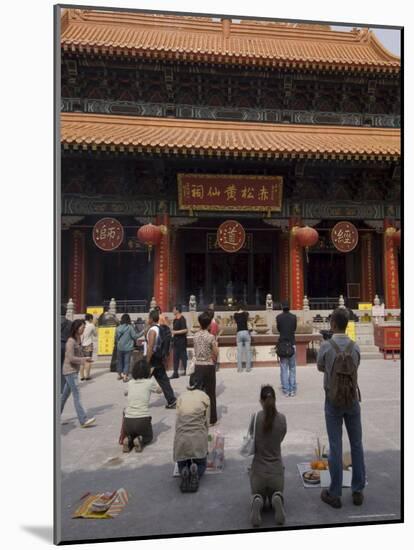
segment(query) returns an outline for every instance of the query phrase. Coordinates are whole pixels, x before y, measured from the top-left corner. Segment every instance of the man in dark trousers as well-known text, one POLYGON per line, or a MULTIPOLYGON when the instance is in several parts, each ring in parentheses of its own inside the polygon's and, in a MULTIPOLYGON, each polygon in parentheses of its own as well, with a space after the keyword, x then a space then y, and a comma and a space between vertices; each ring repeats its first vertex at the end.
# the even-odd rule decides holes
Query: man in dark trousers
POLYGON ((185 317, 182 314, 182 307, 178 305, 173 309, 174 317, 172 334, 173 336, 173 367, 174 371, 171 378, 174 379, 179 377, 178 370, 180 361, 181 361, 185 376, 186 372, 187 364, 187 335, 188 331, 185 317))
POLYGON ((289 311, 289 303, 286 301, 282 303, 282 313, 277 316, 276 319, 277 329, 279 333, 279 342, 284 343, 288 343, 287 350, 290 347, 293 354, 285 357, 279 356, 280 360, 280 369, 281 383, 283 394, 287 397, 294 397, 296 394, 296 358, 295 333, 297 326, 297 317, 289 311))
POLYGON ((341 508, 342 504, 341 500, 343 475, 342 428, 344 422, 348 435, 351 449, 352 463, 352 480, 351 484, 353 505, 362 505, 364 498, 363 492, 365 485, 365 466, 362 439, 361 410, 357 392, 355 398, 346 406, 336 406, 329 398, 329 391, 332 386, 332 375, 334 375, 334 365, 340 352, 349 353, 356 370, 360 363, 360 349, 345 333, 348 323, 348 314, 346 308, 337 308, 333 313, 330 321, 333 334, 332 338, 322 343, 317 358, 317 369, 324 373, 325 407, 325 417, 329 443, 329 470, 331 478, 330 488, 322 491, 321 499, 326 503, 334 508, 341 508))
POLYGON ((151 374, 157 381, 166 399, 167 402, 166 409, 172 409, 176 408, 176 400, 168 375, 167 377, 165 366, 166 358, 159 354, 162 347, 160 335, 159 316, 159 311, 155 309, 149 312, 148 326, 150 327, 147 333, 146 358, 147 362, 151 369, 151 374))

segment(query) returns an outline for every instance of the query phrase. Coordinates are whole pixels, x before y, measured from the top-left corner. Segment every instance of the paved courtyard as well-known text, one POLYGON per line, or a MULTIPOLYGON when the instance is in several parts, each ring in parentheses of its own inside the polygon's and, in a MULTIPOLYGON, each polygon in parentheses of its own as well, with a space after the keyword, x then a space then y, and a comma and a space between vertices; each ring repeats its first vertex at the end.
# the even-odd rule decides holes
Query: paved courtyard
MULTIPOLYGON (((217 397, 219 424, 215 429, 225 435, 225 467, 222 473, 205 475, 196 494, 183 494, 179 491, 177 478, 173 478, 172 446, 174 434, 175 410, 165 410, 164 396, 153 394, 151 410, 155 441, 140 454, 123 454, 118 442, 124 398, 125 384, 116 380, 116 375, 101 367, 93 370, 93 379, 81 385, 82 401, 89 414, 97 417, 96 426, 83 430, 79 428, 71 396, 68 401, 61 420, 61 461, 62 465, 61 536, 64 541, 171 534, 227 531, 250 529, 249 514, 249 483, 247 470, 250 460, 242 458, 238 451, 251 413, 259 408, 258 398, 261 384, 270 383, 279 387, 279 368, 256 368, 250 373, 237 373, 232 369, 222 369, 217 374, 217 397), (111 491, 123 487, 129 492, 129 503, 118 518, 104 520, 71 519, 72 514, 84 493, 111 491)), ((368 483, 364 505, 356 508, 352 503, 350 489, 343 489, 343 509, 335 510, 320 501, 320 488, 303 488, 296 464, 311 460, 317 437, 327 446, 323 410, 322 374, 318 372, 315 365, 297 368, 298 395, 287 399, 277 392, 277 408, 287 416, 288 432, 282 447, 285 470, 285 489, 286 527, 386 520, 399 520, 400 514, 400 361, 362 361, 359 377, 362 399, 362 418, 368 483)), ((172 381, 176 394, 184 391, 188 376, 172 381)), ((264 513, 262 527, 274 528, 272 513, 264 513)), ((344 450, 349 450, 346 436, 344 450)))

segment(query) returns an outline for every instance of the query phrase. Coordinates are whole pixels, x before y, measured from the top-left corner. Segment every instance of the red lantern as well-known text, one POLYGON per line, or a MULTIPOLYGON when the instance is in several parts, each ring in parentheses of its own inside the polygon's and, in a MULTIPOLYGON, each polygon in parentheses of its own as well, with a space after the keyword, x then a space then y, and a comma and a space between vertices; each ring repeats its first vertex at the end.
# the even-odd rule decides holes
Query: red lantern
POLYGON ((143 226, 137 231, 137 237, 139 241, 147 245, 148 249, 148 260, 150 260, 152 248, 160 243, 162 238, 162 231, 160 226, 156 226, 150 223, 143 226))
POLYGON ((400 247, 401 243, 401 230, 399 229, 394 233, 393 238, 394 244, 399 247, 400 247))
POLYGON ((319 235, 315 229, 308 226, 304 226, 306 227, 301 227, 297 228, 294 234, 300 246, 304 247, 308 247, 313 246, 318 243, 319 235))
POLYGON ((314 246, 318 242, 319 238, 319 234, 315 229, 308 226, 303 227, 294 227, 292 232, 297 241, 300 246, 305 247, 306 253, 306 259, 308 263, 309 261, 308 254, 308 250, 310 246, 314 246))

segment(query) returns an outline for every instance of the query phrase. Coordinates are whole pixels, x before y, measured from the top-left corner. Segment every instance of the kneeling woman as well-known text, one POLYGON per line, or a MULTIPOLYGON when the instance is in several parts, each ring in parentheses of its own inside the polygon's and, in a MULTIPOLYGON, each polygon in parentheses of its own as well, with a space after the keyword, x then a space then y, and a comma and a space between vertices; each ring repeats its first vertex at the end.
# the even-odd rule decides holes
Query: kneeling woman
MULTIPOLYGON (((251 520, 253 527, 261 526, 261 514, 266 498, 269 499, 274 511, 276 524, 282 525, 285 521, 285 513, 283 503, 284 475, 284 468, 281 455, 281 443, 285 436, 287 429, 285 416, 276 410, 275 397, 275 392, 272 386, 266 385, 261 388, 260 399, 262 410, 256 414, 255 439, 255 452, 250 473, 252 499, 251 520)), ((254 416, 250 428, 253 434, 253 428, 254 416)))
POLYGON ((198 491, 199 479, 206 471, 208 448, 208 430, 210 414, 210 400, 205 391, 203 379, 194 374, 190 378, 190 384, 187 391, 178 398, 176 408, 177 412, 174 445, 174 459, 178 464, 179 471, 181 475, 181 483, 180 488, 182 492, 194 492, 198 491))
POLYGON ((148 378, 149 374, 149 369, 145 360, 139 360, 134 365, 132 371, 132 378, 128 383, 128 387, 124 394, 127 395, 127 406, 125 410, 125 430, 126 436, 123 441, 123 452, 129 452, 133 446, 137 452, 141 452, 143 446, 151 442, 153 438, 153 434, 151 420, 149 413, 149 404, 151 392, 158 393, 158 385, 154 378, 148 378))

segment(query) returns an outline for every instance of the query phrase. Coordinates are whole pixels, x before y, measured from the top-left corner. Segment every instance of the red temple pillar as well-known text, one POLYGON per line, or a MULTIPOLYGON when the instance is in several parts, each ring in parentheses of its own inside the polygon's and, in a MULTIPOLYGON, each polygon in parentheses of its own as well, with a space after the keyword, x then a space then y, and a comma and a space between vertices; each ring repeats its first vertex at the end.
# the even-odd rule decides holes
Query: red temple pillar
POLYGON ((154 270, 154 295, 158 304, 162 311, 167 311, 169 307, 170 289, 169 271, 170 263, 170 229, 169 214, 162 214, 157 216, 156 225, 165 225, 167 232, 162 237, 160 244, 155 247, 154 270))
POLYGON ((86 267, 85 256, 85 234, 81 231, 77 230, 72 233, 71 254, 69 272, 69 297, 73 299, 75 313, 83 313, 85 310, 85 271, 86 267))
POLYGON ((279 275, 279 291, 280 301, 289 301, 289 233, 279 232, 279 264, 280 268, 279 275))
POLYGON ((171 246, 170 271, 170 302, 172 306, 176 305, 177 301, 177 292, 179 276, 178 268, 179 268, 178 254, 177 235, 177 228, 172 226, 171 231, 171 236, 170 240, 171 246))
POLYGON ((370 233, 366 233, 361 236, 361 253, 362 287, 362 302, 373 302, 375 295, 375 274, 373 252, 373 237, 371 231, 370 233))
POLYGON ((385 308, 395 309, 399 308, 399 288, 398 271, 397 252, 393 237, 396 230, 395 228, 389 220, 384 220, 384 282, 385 304, 385 308))
POLYGON ((289 242, 290 246, 290 308, 293 310, 300 310, 303 308, 304 286, 303 250, 297 241, 295 234, 294 227, 299 225, 299 219, 292 218, 289 223, 290 231, 290 238, 289 242))

